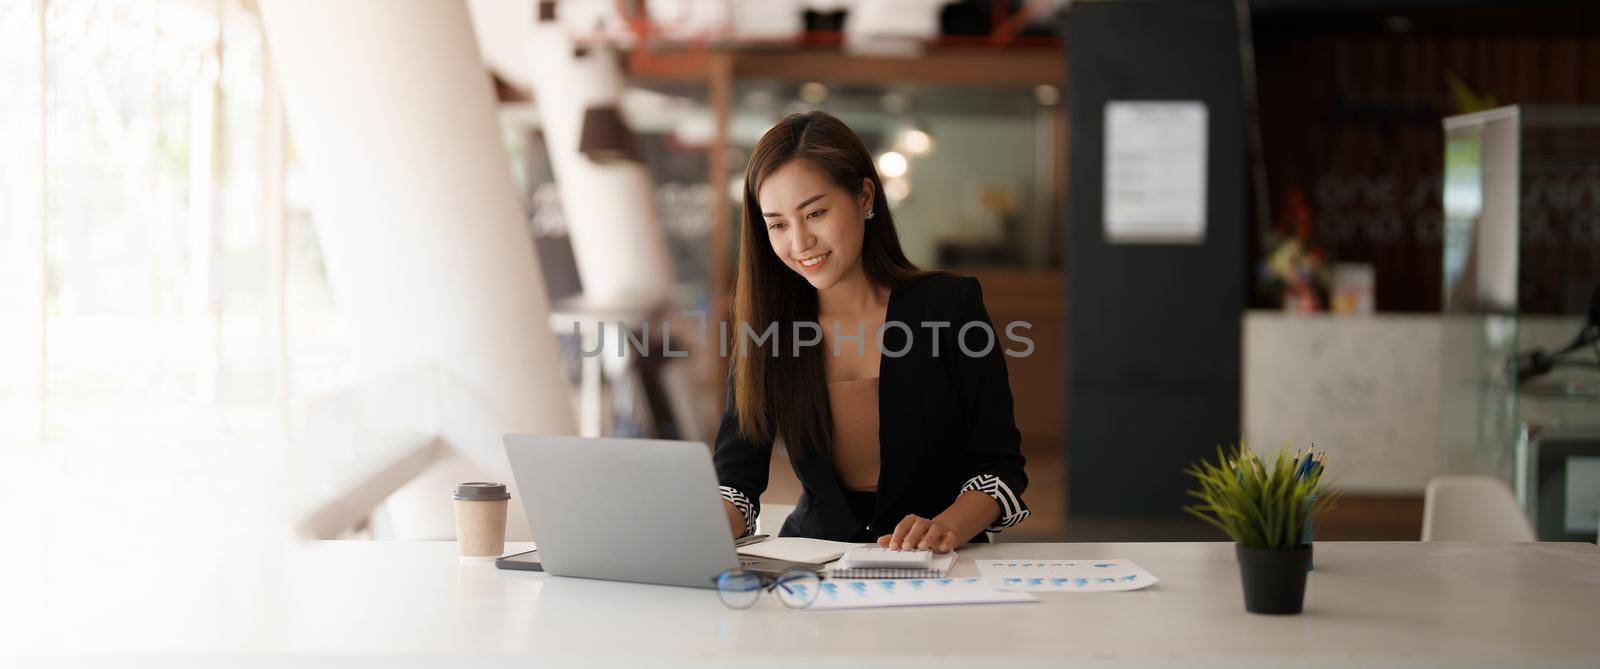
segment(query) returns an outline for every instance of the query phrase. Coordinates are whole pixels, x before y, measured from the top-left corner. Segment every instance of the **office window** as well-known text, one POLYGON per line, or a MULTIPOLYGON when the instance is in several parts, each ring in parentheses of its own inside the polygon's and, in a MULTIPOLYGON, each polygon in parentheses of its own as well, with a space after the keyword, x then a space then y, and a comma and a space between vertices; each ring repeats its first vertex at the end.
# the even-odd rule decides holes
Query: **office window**
POLYGON ((8 148, 0 154, 0 343, 0 419, 0 444, 38 442, 42 360, 40 319, 43 275, 40 239, 43 231, 41 223, 43 146, 40 132, 44 102, 41 91, 43 73, 39 19, 34 2, 0 3, 0 145, 8 148))
POLYGON ((0 147, 0 272, 0 488, 22 495, 43 482, 107 473, 58 512, 55 532, 98 534, 123 525, 157 533, 197 519, 233 533, 264 531, 281 504, 173 513, 192 506, 192 495, 265 489, 282 474, 292 360, 304 363, 303 387, 323 380, 344 358, 336 307, 330 301, 302 193, 296 189, 292 150, 267 67, 258 16, 243 0, 212 2, 106 0, 0 2, 0 147), (290 345, 288 322, 305 322, 298 345, 290 345))

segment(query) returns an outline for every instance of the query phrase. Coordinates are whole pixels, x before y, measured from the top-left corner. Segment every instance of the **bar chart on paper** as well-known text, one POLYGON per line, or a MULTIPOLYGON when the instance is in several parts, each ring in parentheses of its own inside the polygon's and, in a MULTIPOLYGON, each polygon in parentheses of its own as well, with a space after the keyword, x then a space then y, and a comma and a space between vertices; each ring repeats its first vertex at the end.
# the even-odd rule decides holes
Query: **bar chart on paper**
POLYGON ((905 606, 1030 602, 1038 600, 1026 592, 1010 592, 993 590, 981 577, 961 578, 833 580, 820 582, 818 595, 810 610, 819 610, 905 606))
POLYGON ((1043 592, 1104 592, 1138 590, 1159 582, 1158 578, 1129 559, 1104 559, 1100 560, 975 560, 980 572, 988 585, 996 590, 1043 592))

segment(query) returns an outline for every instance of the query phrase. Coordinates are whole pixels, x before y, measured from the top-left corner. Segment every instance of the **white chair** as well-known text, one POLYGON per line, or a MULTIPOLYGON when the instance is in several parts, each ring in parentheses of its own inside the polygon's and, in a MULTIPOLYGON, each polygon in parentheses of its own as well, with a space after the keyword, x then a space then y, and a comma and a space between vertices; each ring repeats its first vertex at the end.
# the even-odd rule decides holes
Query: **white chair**
POLYGON ((1475 541, 1484 542, 1535 541, 1536 537, 1528 519, 1506 483, 1493 477, 1474 475, 1450 475, 1432 478, 1426 486, 1422 541, 1475 541))
POLYGON ((756 534, 765 534, 776 537, 779 533, 784 522, 795 509, 796 505, 770 504, 763 503, 757 518, 756 534))

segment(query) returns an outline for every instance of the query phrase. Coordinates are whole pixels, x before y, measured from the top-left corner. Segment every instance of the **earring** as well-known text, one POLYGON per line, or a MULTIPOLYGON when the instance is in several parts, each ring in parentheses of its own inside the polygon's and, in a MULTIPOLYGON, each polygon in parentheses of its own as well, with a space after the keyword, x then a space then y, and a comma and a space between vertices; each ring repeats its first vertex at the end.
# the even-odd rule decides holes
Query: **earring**
POLYGON ((872 219, 875 215, 875 211, 871 210, 869 210, 864 218, 868 219, 872 219))

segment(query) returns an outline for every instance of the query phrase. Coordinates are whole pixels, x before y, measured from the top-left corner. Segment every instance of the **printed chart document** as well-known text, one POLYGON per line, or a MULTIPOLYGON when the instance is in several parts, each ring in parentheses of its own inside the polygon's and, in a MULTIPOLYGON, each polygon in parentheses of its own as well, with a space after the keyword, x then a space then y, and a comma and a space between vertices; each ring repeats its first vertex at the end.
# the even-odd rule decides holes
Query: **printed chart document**
POLYGON ((974 560, 988 585, 998 590, 1044 592, 1104 592, 1138 590, 1159 582, 1158 578, 1129 559, 1076 560, 1035 560, 1010 559, 1006 560, 974 560))
POLYGON ((832 580, 820 582, 817 599, 807 610, 817 610, 934 605, 1034 602, 1038 600, 1028 593, 992 590, 980 577, 963 578, 832 580))
POLYGON ((776 537, 736 548, 739 555, 790 562, 813 564, 823 564, 837 559, 848 550, 865 544, 832 541, 799 537, 776 537))

